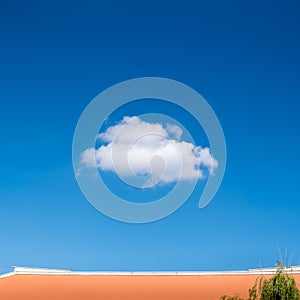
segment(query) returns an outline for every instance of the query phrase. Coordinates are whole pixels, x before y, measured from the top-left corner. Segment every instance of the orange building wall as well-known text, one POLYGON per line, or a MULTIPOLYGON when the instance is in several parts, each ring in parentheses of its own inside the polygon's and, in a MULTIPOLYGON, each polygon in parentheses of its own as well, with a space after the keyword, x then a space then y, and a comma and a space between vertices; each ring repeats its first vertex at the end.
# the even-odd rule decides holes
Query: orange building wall
MULTIPOLYGON (((258 275, 216 275, 194 276, 166 275, 162 276, 156 275, 145 276, 133 275, 128 276, 106 275, 86 276, 76 275, 16 275, 0 279, 0 299, 11 300, 77 300, 81 299, 88 300, 143 300, 154 300, 158 299, 165 300, 195 300, 204 299, 202 300, 218 299, 224 294, 232 295, 235 293, 239 293, 241 297, 247 297, 248 293, 248 289, 252 287, 258 275)), ((300 274, 296 274, 292 276, 296 279, 298 287, 300 287, 300 274)))

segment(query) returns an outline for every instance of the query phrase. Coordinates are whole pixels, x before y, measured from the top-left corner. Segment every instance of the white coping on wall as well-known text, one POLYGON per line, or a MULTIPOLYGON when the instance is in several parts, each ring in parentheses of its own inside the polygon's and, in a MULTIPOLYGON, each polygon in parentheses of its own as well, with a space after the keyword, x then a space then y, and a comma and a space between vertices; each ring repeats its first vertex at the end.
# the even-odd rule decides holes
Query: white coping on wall
MULTIPOLYGON (((197 276, 220 275, 271 275, 276 273, 277 268, 268 268, 250 269, 242 271, 183 271, 150 272, 122 272, 116 271, 112 272, 98 271, 75 271, 55 269, 41 268, 33 268, 27 267, 13 266, 13 271, 5 274, 0 275, 0 279, 3 278, 15 275, 65 275, 74 276, 78 275, 83 276, 105 276, 109 275, 114 276, 172 276, 197 276)), ((284 268, 284 272, 291 274, 300 274, 300 266, 293 266, 285 269, 284 268)))

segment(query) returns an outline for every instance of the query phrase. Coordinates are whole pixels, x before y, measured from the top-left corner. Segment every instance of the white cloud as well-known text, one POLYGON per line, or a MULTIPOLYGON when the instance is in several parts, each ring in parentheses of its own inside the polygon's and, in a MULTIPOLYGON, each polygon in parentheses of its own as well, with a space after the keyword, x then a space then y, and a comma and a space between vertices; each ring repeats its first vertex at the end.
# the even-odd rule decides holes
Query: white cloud
POLYGON ((209 148, 205 148, 180 140, 183 132, 181 128, 176 125, 167 124, 166 127, 159 123, 152 123, 143 121, 138 117, 124 117, 122 121, 115 125, 110 127, 104 132, 99 134, 98 137, 104 144, 100 148, 96 150, 92 148, 86 150, 82 153, 81 162, 85 167, 95 167, 95 165, 102 170, 115 172, 122 177, 128 177, 145 176, 146 186, 159 182, 166 183, 174 182, 180 180, 191 180, 205 178, 206 174, 211 173, 217 168, 218 163, 212 156, 209 148))

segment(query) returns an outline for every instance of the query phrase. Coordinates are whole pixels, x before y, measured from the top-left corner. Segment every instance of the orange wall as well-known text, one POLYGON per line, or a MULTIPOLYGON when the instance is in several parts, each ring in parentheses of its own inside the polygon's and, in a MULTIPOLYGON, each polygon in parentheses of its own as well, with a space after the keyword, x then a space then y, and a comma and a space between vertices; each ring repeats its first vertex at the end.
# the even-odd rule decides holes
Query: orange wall
MULTIPOLYGON (((157 275, 153 276, 140 276, 136 275, 124 276, 109 275, 95 276, 84 276, 74 275, 70 276, 54 275, 15 275, 7 278, 0 279, 0 299, 11 300, 77 300, 81 299, 88 300, 97 300, 101 299, 106 300, 144 300, 148 299, 175 300, 181 299, 186 300, 202 300, 218 299, 224 294, 232 295, 235 293, 239 293, 241 297, 247 297, 249 288, 253 286, 257 275, 229 275, 197 276, 182 276, 178 275, 174 276, 161 276, 157 275)), ((300 274, 293 275, 297 282, 300 287, 300 274)))

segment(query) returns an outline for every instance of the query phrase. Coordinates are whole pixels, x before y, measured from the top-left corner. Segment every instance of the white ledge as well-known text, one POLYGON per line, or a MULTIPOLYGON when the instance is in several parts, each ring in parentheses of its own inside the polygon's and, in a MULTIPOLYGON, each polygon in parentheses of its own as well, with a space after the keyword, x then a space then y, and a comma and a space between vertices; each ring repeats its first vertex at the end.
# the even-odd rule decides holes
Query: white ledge
MULTIPOLYGON (((3 278, 15 275, 53 275, 86 276, 126 276, 202 276, 225 275, 271 275, 276 273, 277 268, 268 268, 250 269, 242 271, 190 271, 152 272, 115 272, 95 271, 91 272, 87 271, 75 271, 55 269, 43 268, 35 268, 29 267, 13 266, 13 272, 8 273, 0 275, 0 278, 3 278)), ((300 274, 300 266, 291 266, 293 267, 283 269, 285 273, 294 274, 300 274)))

